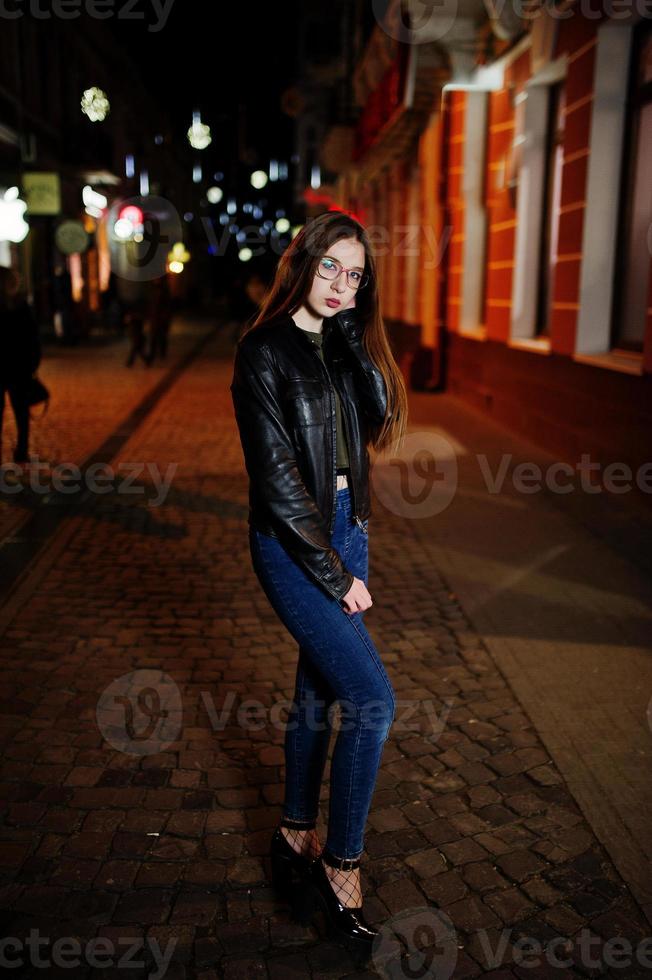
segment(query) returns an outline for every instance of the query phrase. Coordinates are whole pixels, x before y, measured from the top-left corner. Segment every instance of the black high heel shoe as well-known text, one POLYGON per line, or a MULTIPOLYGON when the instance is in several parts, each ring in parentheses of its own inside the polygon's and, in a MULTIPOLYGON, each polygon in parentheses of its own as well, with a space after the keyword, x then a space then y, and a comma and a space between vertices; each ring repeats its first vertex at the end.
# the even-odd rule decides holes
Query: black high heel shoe
POLYGON ((271 870, 273 886, 280 898, 291 901, 296 895, 298 885, 305 881, 309 873, 313 860, 302 855, 293 849, 281 831, 281 827, 300 831, 315 829, 316 823, 303 823, 287 821, 283 819, 277 827, 272 837, 270 847, 271 870))
POLYGON ((352 870, 359 867, 361 859, 337 859, 324 849, 321 856, 312 863, 306 881, 295 895, 293 906, 294 917, 301 925, 309 925, 316 911, 321 908, 332 931, 340 942, 351 952, 358 966, 363 965, 370 957, 374 941, 378 934, 365 920, 361 907, 347 907, 341 903, 324 868, 324 864, 342 870, 352 870))

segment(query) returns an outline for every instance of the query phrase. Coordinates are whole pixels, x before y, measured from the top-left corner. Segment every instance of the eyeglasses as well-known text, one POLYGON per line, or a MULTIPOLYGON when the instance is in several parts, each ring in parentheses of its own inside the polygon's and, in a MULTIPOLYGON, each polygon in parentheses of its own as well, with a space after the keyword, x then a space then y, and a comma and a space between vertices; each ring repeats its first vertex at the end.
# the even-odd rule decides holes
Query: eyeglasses
POLYGON ((349 288, 356 289, 360 289, 367 285, 369 278, 369 274, 364 274, 356 269, 345 270, 339 261, 328 256, 323 256, 317 267, 316 272, 322 279, 333 280, 337 279, 342 271, 346 272, 346 280, 349 288))

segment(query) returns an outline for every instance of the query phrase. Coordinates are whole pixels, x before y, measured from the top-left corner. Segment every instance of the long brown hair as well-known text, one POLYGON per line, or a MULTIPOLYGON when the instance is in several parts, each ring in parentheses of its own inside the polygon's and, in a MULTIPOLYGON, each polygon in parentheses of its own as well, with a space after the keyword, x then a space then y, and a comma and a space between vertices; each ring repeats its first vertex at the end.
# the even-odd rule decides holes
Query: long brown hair
POLYGON ((408 403, 406 386, 401 372, 393 356, 380 310, 376 266, 371 244, 363 226, 350 215, 339 211, 330 211, 313 218, 294 237, 280 259, 274 280, 255 318, 242 332, 242 336, 266 322, 280 315, 294 313, 304 302, 310 291, 319 260, 334 242, 344 238, 354 238, 362 244, 365 250, 365 271, 369 276, 369 283, 357 292, 355 310, 364 326, 363 344, 369 356, 383 376, 387 392, 388 413, 383 424, 371 440, 371 444, 378 452, 393 444, 395 449, 399 449, 406 434, 408 403))

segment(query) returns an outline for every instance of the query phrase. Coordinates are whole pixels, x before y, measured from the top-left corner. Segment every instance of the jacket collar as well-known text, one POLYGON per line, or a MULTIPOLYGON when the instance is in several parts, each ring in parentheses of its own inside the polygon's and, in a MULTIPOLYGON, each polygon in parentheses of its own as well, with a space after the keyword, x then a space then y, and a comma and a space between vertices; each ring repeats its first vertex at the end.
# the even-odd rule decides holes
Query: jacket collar
MULTIPOLYGON (((333 327, 335 318, 343 314, 339 313, 332 317, 324 318, 322 328, 322 334, 323 338, 322 345, 322 351, 324 356, 328 356, 332 346, 333 327)), ((290 314, 284 314, 280 320, 284 328, 294 331, 295 336, 302 336, 298 343, 312 343, 310 340, 297 325, 290 314)))
MULTIPOLYGON (((325 339, 329 335, 337 320, 343 327, 349 322, 356 322, 356 310, 352 308, 339 311, 331 317, 323 317, 322 332, 325 339)), ((289 326, 298 329, 297 325, 290 314, 284 314, 283 319, 289 326)))

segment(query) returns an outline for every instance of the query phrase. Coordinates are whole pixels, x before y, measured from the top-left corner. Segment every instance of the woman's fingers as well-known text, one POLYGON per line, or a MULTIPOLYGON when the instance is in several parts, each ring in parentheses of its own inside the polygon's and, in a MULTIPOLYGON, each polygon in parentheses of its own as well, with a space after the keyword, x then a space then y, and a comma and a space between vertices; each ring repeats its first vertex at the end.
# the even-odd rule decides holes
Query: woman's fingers
POLYGON ((346 595, 342 600, 345 606, 345 611, 351 614, 364 611, 372 605, 372 600, 364 582, 360 579, 354 577, 354 582, 346 595))

